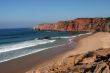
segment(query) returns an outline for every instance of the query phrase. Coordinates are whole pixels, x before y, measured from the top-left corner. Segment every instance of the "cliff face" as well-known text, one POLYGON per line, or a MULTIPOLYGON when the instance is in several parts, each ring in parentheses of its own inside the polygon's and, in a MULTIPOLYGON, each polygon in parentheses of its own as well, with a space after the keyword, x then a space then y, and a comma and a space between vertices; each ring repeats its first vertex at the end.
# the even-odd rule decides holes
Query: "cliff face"
POLYGON ((108 31, 109 30, 109 26, 110 24, 107 24, 110 22, 110 18, 77 18, 79 19, 64 21, 57 22, 55 23, 41 24, 34 26, 33 29, 38 30, 42 30, 57 31, 87 31, 85 32, 92 31, 108 31))

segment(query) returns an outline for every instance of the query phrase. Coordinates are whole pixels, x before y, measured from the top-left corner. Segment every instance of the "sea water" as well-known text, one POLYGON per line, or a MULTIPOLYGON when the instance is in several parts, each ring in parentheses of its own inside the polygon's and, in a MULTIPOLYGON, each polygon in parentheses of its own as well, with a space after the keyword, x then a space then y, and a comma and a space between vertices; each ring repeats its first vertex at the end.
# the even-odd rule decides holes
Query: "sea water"
POLYGON ((4 62, 12 59, 20 57, 34 53, 36 53, 40 51, 41 51, 54 47, 60 46, 66 44, 65 42, 69 41, 67 40, 78 34, 80 34, 82 33, 64 32, 46 31, 36 31, 30 28, 17 28, 15 29, 0 29, 0 62, 4 62))

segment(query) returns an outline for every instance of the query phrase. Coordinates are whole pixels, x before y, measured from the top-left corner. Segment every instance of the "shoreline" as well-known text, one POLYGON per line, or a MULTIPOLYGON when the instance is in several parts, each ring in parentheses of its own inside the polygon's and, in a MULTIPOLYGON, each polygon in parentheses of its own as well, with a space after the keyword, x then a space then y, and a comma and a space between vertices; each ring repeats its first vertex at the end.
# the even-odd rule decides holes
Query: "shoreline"
MULTIPOLYGON (((78 35, 72 38, 72 42, 71 45, 75 44, 74 45, 74 47, 70 48, 72 49, 65 52, 61 53, 58 55, 57 55, 50 60, 46 61, 39 65, 32 68, 25 73, 31 73, 35 72, 40 73, 40 72, 35 70, 39 70, 41 67, 41 70, 44 66, 44 68, 47 67, 52 67, 50 66, 57 63, 61 64, 61 63, 66 56, 68 56, 68 52, 69 53, 74 50, 75 50, 76 45, 80 39, 85 38, 88 36, 92 35, 92 33, 88 33, 84 34, 78 35), (59 63, 59 61, 60 61, 60 62, 59 63)), ((68 46, 67 49, 70 49, 68 46)), ((43 72, 41 72, 41 73, 42 73, 43 72)), ((47 71, 47 73, 48 73, 48 72, 47 71)))
POLYGON ((58 55, 68 51, 69 49, 70 51, 73 47, 73 45, 69 44, 65 45, 61 46, 60 44, 60 46, 48 49, 35 53, 25 56, 14 59, 4 62, 0 63, 0 72, 5 73, 23 73, 30 69, 31 68, 32 68, 37 65, 39 65, 39 63, 42 63, 48 60, 53 58, 58 55), (19 72, 19 71, 23 71, 24 72, 19 72))
POLYGON ((73 72, 78 73, 85 73, 85 72, 89 73, 93 72, 91 73, 108 73, 110 72, 109 67, 110 69, 110 40, 109 42, 110 37, 110 33, 106 32, 101 32, 88 36, 86 34, 85 38, 81 37, 77 38, 78 43, 73 51, 73 48, 72 50, 62 54, 61 56, 57 57, 50 61, 46 62, 38 67, 37 66, 33 68, 26 72, 27 73, 35 73, 33 72, 38 73, 75 73, 73 72))
POLYGON ((15 57, 11 59, 11 58, 6 60, 0 61, 0 63, 2 63, 16 59, 22 57, 30 55, 36 53, 46 50, 57 47, 65 45, 66 44, 62 44, 60 45, 54 46, 46 48, 40 49, 32 53, 26 54, 27 55, 22 55, 15 57))
MULTIPOLYGON (((67 42, 65 42, 65 44, 57 45, 56 46, 48 47, 47 48, 42 48, 42 49, 40 49, 33 52, 32 53, 24 54, 24 55, 20 55, 21 56, 13 57, 14 58, 7 59, 2 61, 0 61, 0 63, 6 62, 11 60, 26 56, 36 53, 49 49, 56 47, 62 46, 66 44, 67 42)), ((77 38, 79 38, 80 36, 83 37, 84 36, 92 33, 77 34, 79 35, 71 36, 71 39, 70 36, 69 37, 65 37, 68 38, 69 41, 68 42, 70 42, 70 45, 73 39, 74 39, 75 42, 75 39, 79 40, 77 38), (70 40, 69 39, 70 39, 70 40)), ((61 37, 60 37, 61 38, 61 37)), ((77 42, 77 41, 76 42, 77 42)))
MULTIPOLYGON (((53 61, 52 59, 55 59, 56 56, 58 58, 59 55, 61 59, 61 56, 64 56, 64 54, 72 50, 74 50, 72 49, 76 46, 72 44, 76 42, 73 41, 71 44, 67 44, 62 46, 56 47, 49 49, 48 49, 35 53, 25 56, 14 59, 4 62, 0 63, 0 72, 5 73, 16 73, 14 72, 19 73, 26 73, 24 72, 28 71, 33 68, 37 66, 39 66, 44 63, 48 63, 47 62, 52 60, 53 61), (40 63, 42 64, 39 64, 40 63), (11 67, 8 67, 9 66, 11 67)), ((74 40, 79 37, 85 36, 83 35, 75 37, 76 38, 72 40, 74 40)), ((87 35, 86 33, 85 35, 87 35)))

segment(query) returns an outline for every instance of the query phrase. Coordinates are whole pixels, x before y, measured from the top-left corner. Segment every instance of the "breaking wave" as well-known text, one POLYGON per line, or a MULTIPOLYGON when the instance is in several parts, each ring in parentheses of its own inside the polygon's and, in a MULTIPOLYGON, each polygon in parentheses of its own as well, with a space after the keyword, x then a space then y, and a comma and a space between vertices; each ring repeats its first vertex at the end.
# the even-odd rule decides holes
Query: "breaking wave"
POLYGON ((0 53, 10 51, 21 49, 29 47, 31 47, 43 44, 55 42, 57 40, 52 40, 44 39, 40 40, 36 38, 36 39, 22 42, 10 44, 1 45, 0 48, 0 53))

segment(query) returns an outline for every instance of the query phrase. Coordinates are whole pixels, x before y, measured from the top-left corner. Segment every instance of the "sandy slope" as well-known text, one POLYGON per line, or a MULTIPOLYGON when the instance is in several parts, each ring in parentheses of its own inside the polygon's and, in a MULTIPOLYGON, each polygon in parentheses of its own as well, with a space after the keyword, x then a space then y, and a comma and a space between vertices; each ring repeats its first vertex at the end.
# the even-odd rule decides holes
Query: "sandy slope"
POLYGON ((110 40, 109 42, 110 38, 110 33, 105 32, 107 33, 104 32, 100 32, 98 33, 97 33, 91 36, 89 36, 85 38, 80 40, 78 45, 77 49, 82 49, 87 48, 85 50, 95 50, 99 48, 109 48, 110 46, 110 40), (92 49, 90 49, 90 48, 91 48, 92 49))

